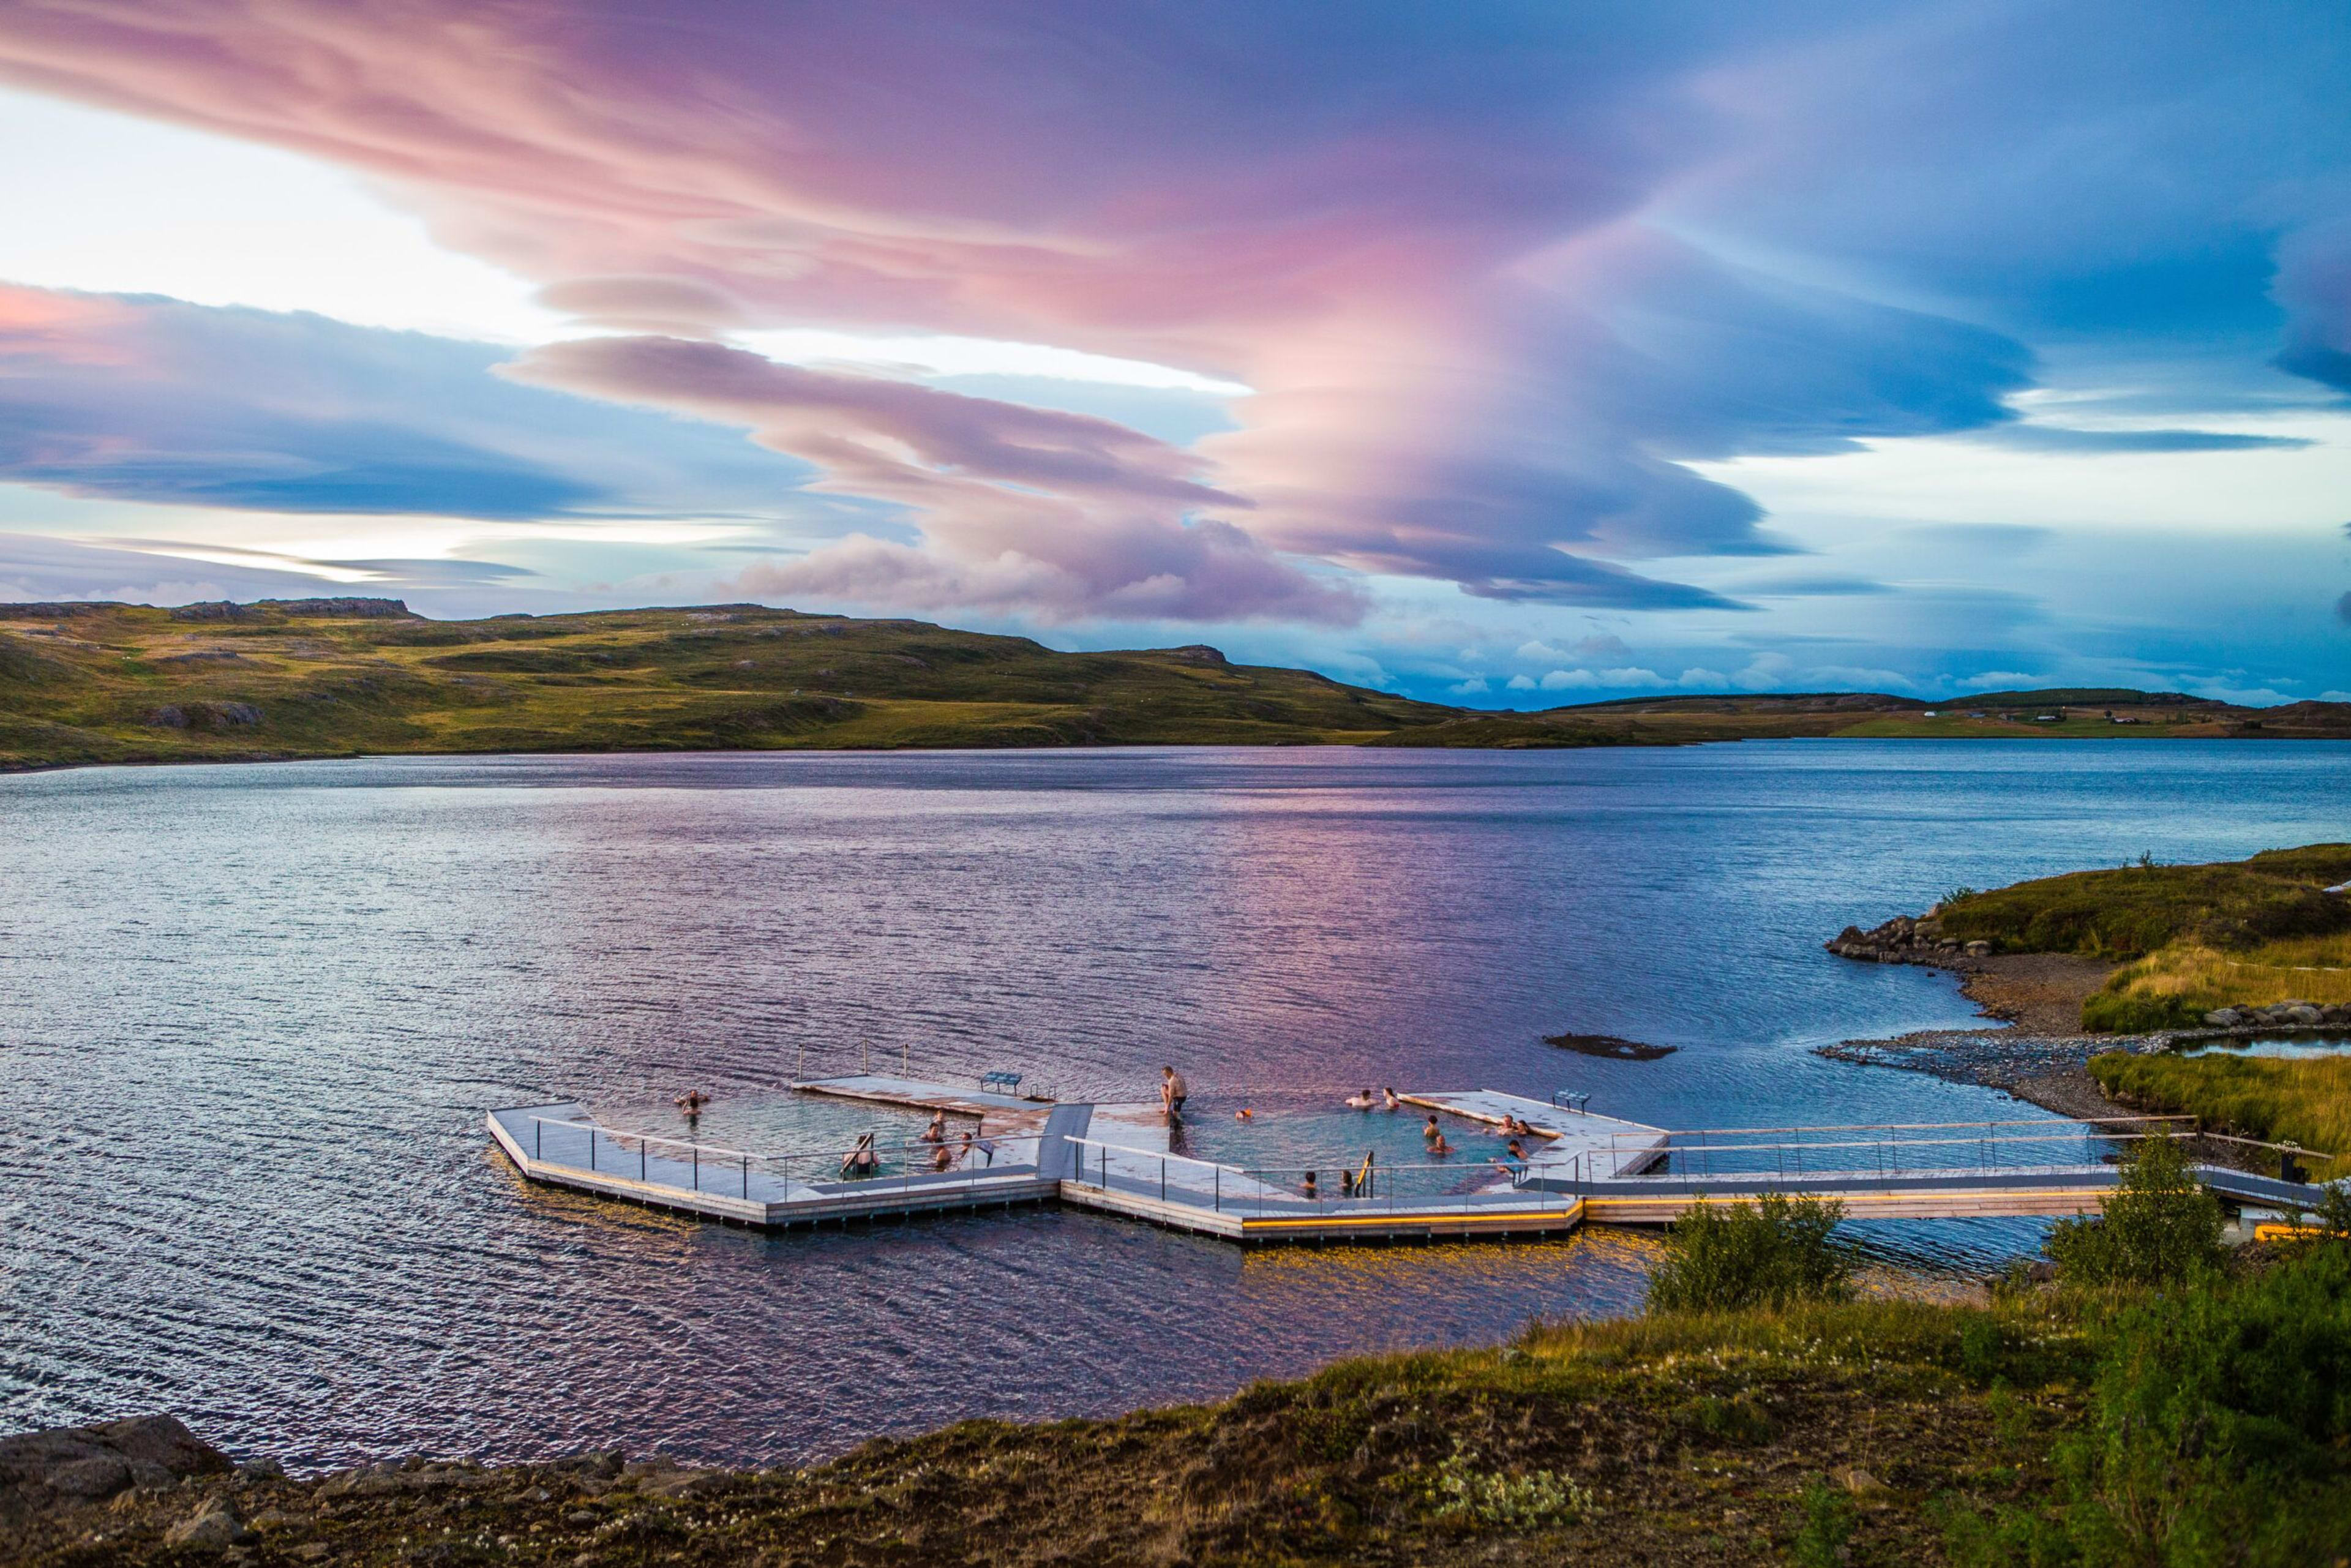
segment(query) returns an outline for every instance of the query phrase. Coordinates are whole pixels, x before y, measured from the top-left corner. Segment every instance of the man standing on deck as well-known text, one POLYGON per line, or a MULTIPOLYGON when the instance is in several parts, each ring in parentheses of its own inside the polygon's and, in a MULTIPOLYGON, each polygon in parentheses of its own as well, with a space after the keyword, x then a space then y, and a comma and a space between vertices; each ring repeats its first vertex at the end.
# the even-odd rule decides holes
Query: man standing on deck
POLYGON ((1162 1089, 1163 1105, 1168 1120, 1172 1123, 1178 1120, 1188 1093, 1186 1080, 1170 1065, 1163 1067, 1163 1082, 1162 1089))

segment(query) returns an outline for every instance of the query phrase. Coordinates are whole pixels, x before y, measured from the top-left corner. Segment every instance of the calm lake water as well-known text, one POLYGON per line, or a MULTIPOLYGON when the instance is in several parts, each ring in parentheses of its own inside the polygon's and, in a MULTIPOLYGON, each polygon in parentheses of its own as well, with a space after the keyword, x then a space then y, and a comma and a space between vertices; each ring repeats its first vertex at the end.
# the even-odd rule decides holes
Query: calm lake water
MULTIPOLYGON (((428 758, 55 773, 0 779, 0 1429, 167 1409, 232 1448, 314 1465, 420 1450, 510 1458, 612 1443, 716 1462, 793 1461, 965 1416, 1048 1417, 1220 1395, 1353 1351, 1499 1339, 1531 1318, 1633 1311, 1651 1241, 1623 1231, 1538 1245, 1257 1254, 1079 1213, 1034 1212, 770 1239, 528 1188, 486 1150, 486 1107, 577 1095, 618 1122, 659 1123, 685 1086, 718 1095, 704 1133, 783 1145, 827 1136, 776 1092, 799 1067, 905 1061, 935 1075, 1009 1068, 1072 1096, 1140 1097, 1172 1061, 1207 1099, 1304 1111, 1361 1084, 1592 1091, 1593 1109, 1677 1126, 2033 1115, 1997 1094, 1813 1057, 1812 1044, 1970 1020, 1947 978, 1828 957, 1823 939, 1974 885, 2134 858, 2208 859, 2351 834, 2351 747, 2332 744, 1813 742, 1520 754, 1214 749, 995 754, 428 758), (1652 1062, 1592 1061, 1540 1042, 1566 1029, 1680 1047, 1652 1062)), ((1861 1228, 1887 1268, 1980 1272, 2041 1233, 2011 1221, 1861 1228)))

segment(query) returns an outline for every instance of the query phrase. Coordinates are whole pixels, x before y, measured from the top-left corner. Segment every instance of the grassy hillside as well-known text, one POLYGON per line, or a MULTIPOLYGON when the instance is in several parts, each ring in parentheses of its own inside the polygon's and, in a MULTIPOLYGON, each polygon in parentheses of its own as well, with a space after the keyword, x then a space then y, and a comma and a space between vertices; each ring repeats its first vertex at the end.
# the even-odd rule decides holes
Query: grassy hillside
POLYGON ((2290 1142, 2338 1158, 2310 1163, 2314 1178, 2326 1181, 2350 1173, 2351 1138, 2351 1057, 2286 1059, 2241 1056, 2225 1052, 2140 1054, 2118 1051, 2092 1058, 2087 1070, 2110 1097, 2150 1113, 2193 1114, 2208 1127, 2268 1142, 2290 1142))
POLYGON ((2243 862, 2185 865, 2142 864, 2043 878, 1947 900, 1937 915, 1942 936, 1957 942, 1989 941, 1998 952, 2054 952, 2112 959, 2136 957, 2179 940, 2239 950, 2270 940, 2323 935, 2351 927, 2351 902, 2322 889, 2351 879, 2351 844, 2324 844, 2259 853, 2243 862))
POLYGON ((1300 744, 1355 742, 1455 717, 1455 710, 1342 685, 1306 671, 1232 665, 1212 648, 1059 653, 1026 639, 957 632, 917 622, 855 620, 746 605, 443 622, 410 616, 393 601, 320 601, 171 610, 81 605, 0 607, 0 762, 18 764, 220 759, 369 753, 726 748, 998 747, 1134 743, 1300 744))
POLYGON ((854 619, 739 605, 434 622, 392 601, 351 599, 157 608, 78 603, 0 605, 0 768, 105 762, 244 759, 367 753, 642 749, 973 747, 1123 744, 1334 744, 1496 748, 1671 744, 1788 737, 1970 736, 2351 736, 2351 705, 2304 704, 2261 714, 2173 695, 2123 693, 1998 694, 1958 711, 1875 694, 1640 698, 1520 714, 1464 710, 1341 684, 1307 671, 1232 664, 1210 647, 1064 654, 1026 639, 961 632, 914 621, 854 619))
POLYGON ((1959 890, 1917 924, 1920 934, 1948 943, 1988 942, 1995 953, 2058 953, 2109 961, 2126 960, 2082 1006, 2082 1025, 2095 1030, 2143 1030, 2190 1027, 2219 1009, 2308 1003, 2325 1009, 2351 1002, 2351 895, 2326 891, 2351 880, 2351 844, 2332 843, 2264 852, 2241 862, 2184 865, 2140 864, 2037 879, 1991 891, 1959 890))

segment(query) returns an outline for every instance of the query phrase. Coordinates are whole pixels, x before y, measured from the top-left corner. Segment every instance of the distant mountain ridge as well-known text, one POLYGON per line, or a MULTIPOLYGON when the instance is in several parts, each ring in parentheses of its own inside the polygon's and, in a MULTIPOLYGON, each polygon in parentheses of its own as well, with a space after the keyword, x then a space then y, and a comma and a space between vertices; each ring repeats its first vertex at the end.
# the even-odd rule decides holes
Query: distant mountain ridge
POLYGON ((2176 694, 2074 689, 1986 694, 1947 704, 1873 693, 1677 695, 1632 697, 1523 714, 1461 708, 1346 685, 1311 671, 1233 664, 1213 646, 1061 653, 1026 638, 964 632, 906 619, 859 619, 736 603, 440 622, 414 614, 400 600, 341 597, 155 607, 73 601, 0 605, 0 768, 410 753, 1305 744, 1502 748, 1646 745, 1786 737, 2153 736, 2281 738, 2351 737, 2351 704, 2305 703, 2257 711, 2176 694))

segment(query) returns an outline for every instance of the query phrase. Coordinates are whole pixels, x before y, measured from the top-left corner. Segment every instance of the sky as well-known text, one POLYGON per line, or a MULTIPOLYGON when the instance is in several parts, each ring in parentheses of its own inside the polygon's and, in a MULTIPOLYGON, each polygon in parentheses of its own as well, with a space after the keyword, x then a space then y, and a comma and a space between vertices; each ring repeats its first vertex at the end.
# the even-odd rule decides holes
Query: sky
POLYGON ((950 0, 810 7, 756 0, 9 0, 0 26, 0 601, 389 595, 436 617, 742 600, 1020 632, 1063 649, 1196 643, 1438 701, 1525 709, 1652 692, 1881 690, 1929 698, 2053 684, 2177 690, 2258 705, 2351 696, 2351 15, 2338 3, 2032 0, 1478 5, 950 0))

